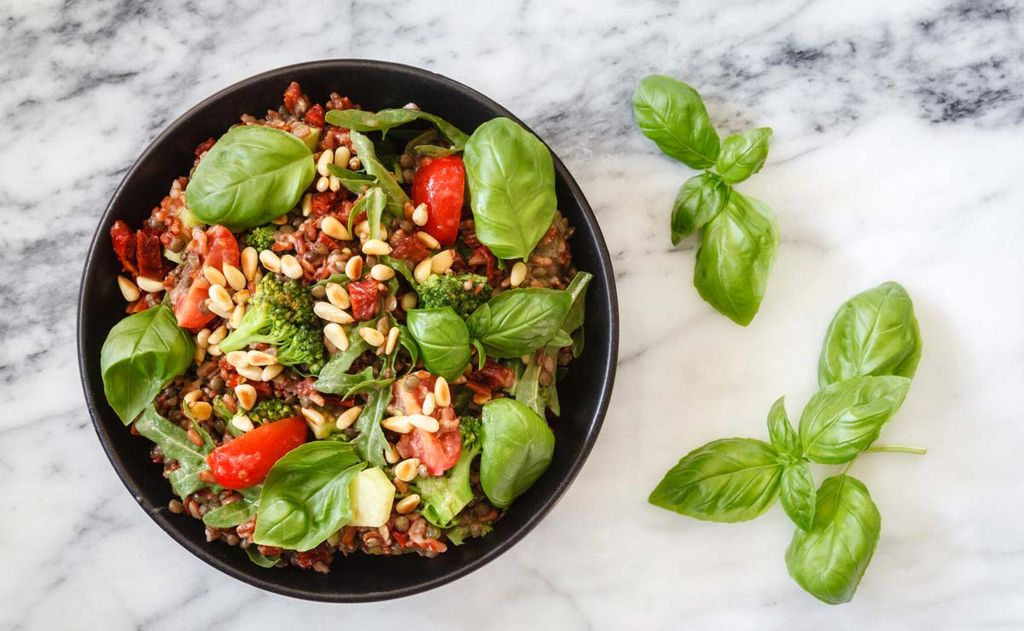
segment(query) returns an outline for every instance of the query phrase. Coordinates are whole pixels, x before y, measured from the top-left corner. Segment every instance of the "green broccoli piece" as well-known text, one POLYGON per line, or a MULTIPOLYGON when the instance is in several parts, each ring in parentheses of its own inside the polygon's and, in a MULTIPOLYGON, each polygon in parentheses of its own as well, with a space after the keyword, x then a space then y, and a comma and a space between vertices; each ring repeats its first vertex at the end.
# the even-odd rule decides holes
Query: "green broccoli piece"
POLYGON ((443 476, 420 478, 416 484, 421 500, 420 512, 429 522, 440 528, 450 527, 455 517, 474 499, 470 481, 471 464, 481 451, 479 436, 481 422, 479 418, 471 417, 463 417, 460 421, 460 431, 462 435, 462 449, 458 462, 443 476))
POLYGON ((268 223, 267 225, 255 227, 248 231, 243 237, 243 242, 245 246, 253 247, 258 252, 269 249, 274 245, 275 241, 276 226, 268 223))
POLYGON ((293 416, 294 412, 293 408, 282 399, 278 398, 260 400, 247 414, 252 421, 262 423, 270 422, 293 416))
POLYGON ((313 311, 314 300, 308 289, 300 283, 275 274, 267 274, 259 283, 239 326, 219 344, 224 353, 241 349, 251 344, 262 343, 276 346, 278 363, 287 366, 304 364, 311 373, 317 374, 325 362, 325 350, 317 317, 313 311))
POLYGON ((437 308, 450 307, 463 318, 467 317, 488 300, 492 289, 484 276, 472 274, 463 275, 435 275, 431 277, 417 288, 421 308, 437 308))

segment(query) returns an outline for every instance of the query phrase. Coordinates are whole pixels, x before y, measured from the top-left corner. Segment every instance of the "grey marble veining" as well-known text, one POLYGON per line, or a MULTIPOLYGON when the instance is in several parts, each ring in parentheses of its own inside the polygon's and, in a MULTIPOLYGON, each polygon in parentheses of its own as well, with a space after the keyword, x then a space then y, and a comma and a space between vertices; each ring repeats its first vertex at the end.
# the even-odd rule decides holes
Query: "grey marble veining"
POLYGON ((579 2, 557 1, 406 3, 307 2, 290 4, 37 0, 0 5, 0 222, 0 401, 0 488, 7 510, 0 522, 0 629, 111 629, 388 627, 413 622, 420 628, 1017 629, 1024 626, 1024 489, 1020 452, 1024 430, 1017 399, 1024 379, 1024 190, 1019 173, 1024 142, 1024 7, 1018 2, 980 1, 579 2), (426 67, 476 87, 518 113, 566 160, 598 214, 615 259, 623 326, 619 377, 604 431, 580 478, 544 523, 502 558, 455 584, 398 602, 344 607, 305 603, 265 594, 217 573, 180 549, 138 509, 107 464, 83 407, 74 352, 74 314, 79 276, 88 241, 112 191, 144 145, 175 117, 213 91, 259 71, 299 61, 336 57, 375 57, 426 67), (773 400, 784 393, 794 415, 812 392, 818 345, 832 312, 847 296, 892 277, 907 286, 916 302, 925 343, 924 357, 908 401, 882 439, 927 445, 928 456, 875 455, 856 464, 884 515, 881 543, 854 603, 832 609, 803 594, 787 576, 782 557, 792 529, 778 508, 753 523, 725 527, 687 520, 646 505, 646 494, 680 455, 709 439, 732 435, 764 436, 764 415, 773 400), (740 187, 774 207, 782 228, 782 246, 761 313, 747 330, 732 325, 701 302, 691 285, 694 243, 668 247, 668 206, 689 170, 661 156, 633 127, 628 98, 637 78, 653 71, 671 73, 698 87, 723 134, 759 124, 775 128, 775 142, 766 169, 740 187))

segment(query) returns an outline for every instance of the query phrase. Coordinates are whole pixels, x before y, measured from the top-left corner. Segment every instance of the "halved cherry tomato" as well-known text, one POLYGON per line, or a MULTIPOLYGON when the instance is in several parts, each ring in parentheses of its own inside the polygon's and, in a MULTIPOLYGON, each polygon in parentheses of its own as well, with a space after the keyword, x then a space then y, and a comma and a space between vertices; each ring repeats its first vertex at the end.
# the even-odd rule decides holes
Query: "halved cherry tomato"
POLYGON ((414 204, 426 203, 428 211, 428 222, 423 228, 443 245, 452 245, 456 241, 463 203, 465 182, 465 169, 461 158, 457 156, 447 156, 434 159, 419 168, 414 178, 412 188, 414 204))
POLYGON ((184 280, 172 292, 172 307, 177 320, 180 327, 192 331, 199 331, 217 315, 211 312, 204 312, 202 307, 208 297, 208 291, 210 287, 209 281, 204 276, 197 276, 188 288, 180 287, 184 280))
POLYGON ((399 453, 403 458, 417 457, 424 464, 429 474, 435 476, 440 475, 455 465, 461 454, 461 434, 458 430, 436 433, 431 433, 417 427, 412 433, 403 435, 396 446, 399 453))
POLYGON ((307 437, 307 427, 305 422, 297 417, 291 417, 263 425, 217 448, 207 456, 207 462, 218 484, 230 489, 242 489, 261 483, 266 477, 273 465, 286 454, 305 442, 307 437))
POLYGON ((206 231, 208 244, 207 253, 203 265, 217 268, 222 271, 224 263, 238 267, 240 258, 238 243, 231 231, 220 225, 213 225, 206 231))

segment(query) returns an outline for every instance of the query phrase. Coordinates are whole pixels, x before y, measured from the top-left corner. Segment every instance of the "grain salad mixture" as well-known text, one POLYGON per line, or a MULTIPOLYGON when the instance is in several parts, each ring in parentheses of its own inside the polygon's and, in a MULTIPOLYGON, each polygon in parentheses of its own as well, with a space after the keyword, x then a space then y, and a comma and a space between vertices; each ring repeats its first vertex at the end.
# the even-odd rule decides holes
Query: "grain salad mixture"
POLYGON ((253 562, 266 568, 293 565, 326 573, 337 553, 436 555, 490 532, 513 501, 539 479, 552 461, 559 404, 556 383, 583 348, 584 299, 590 275, 574 269, 568 242, 574 230, 557 211, 552 157, 540 140, 509 119, 496 118, 481 125, 470 135, 413 104, 369 113, 337 93, 316 104, 293 81, 284 92, 283 105, 261 117, 246 115, 221 137, 199 143, 189 173, 171 182, 169 192, 140 227, 116 221, 109 234, 123 273, 116 278, 130 314, 111 329, 99 358, 107 401, 132 433, 152 441, 151 454, 175 493, 169 511, 204 521, 207 539, 243 548, 253 562))

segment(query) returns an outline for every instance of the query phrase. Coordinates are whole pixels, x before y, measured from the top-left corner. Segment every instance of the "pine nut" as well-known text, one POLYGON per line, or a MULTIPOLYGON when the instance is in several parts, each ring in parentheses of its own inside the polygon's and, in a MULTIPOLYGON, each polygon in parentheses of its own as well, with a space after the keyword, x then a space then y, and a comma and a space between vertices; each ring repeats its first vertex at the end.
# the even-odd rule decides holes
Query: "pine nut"
POLYGON ((348 163, 351 158, 351 153, 347 146, 342 145, 335 150, 334 157, 334 165, 341 167, 347 167, 348 163))
POLYGON ((275 225, 284 225, 288 223, 288 217, 286 213, 277 217, 272 220, 271 219, 271 223, 275 225))
POLYGON ((139 299, 140 295, 139 287, 129 279, 118 274, 117 280, 120 290, 124 298, 128 302, 133 302, 139 299))
POLYGON ((421 497, 417 494, 411 494, 396 503, 395 510, 400 514, 408 514, 417 508, 420 502, 421 497))
POLYGON ((385 242, 379 239, 370 239, 363 244, 361 249, 364 254, 380 256, 391 254, 392 250, 391 246, 385 242))
POLYGON ((143 276, 138 276, 136 279, 136 283, 141 290, 146 292, 153 293, 164 291, 164 286, 162 281, 143 276))
POLYGON ((212 285, 209 289, 209 296, 211 301, 223 311, 228 312, 228 319, 235 306, 229 292, 221 285, 212 285))
POLYGON ((339 178, 332 174, 328 176, 329 186, 329 190, 336 192, 340 190, 341 186, 341 183, 339 178))
POLYGON ((421 203, 414 208, 411 219, 416 226, 424 226, 428 222, 429 216, 427 207, 425 203, 421 203))
POLYGON ((445 250, 431 257, 431 272, 438 275, 445 273, 451 266, 454 260, 454 252, 451 250, 445 250))
POLYGON ((395 464, 400 460, 400 456, 397 450, 393 444, 387 443, 384 453, 385 459, 388 464, 395 464))
POLYGON ((337 429, 343 430, 351 426, 359 417, 362 411, 362 406, 354 406, 338 416, 335 423, 337 429))
POLYGON ((316 426, 322 426, 326 424, 327 420, 323 413, 315 409, 305 407, 301 407, 300 410, 303 416, 311 423, 316 426))
POLYGON ((220 357, 223 353, 218 344, 211 344, 206 348, 206 352, 210 355, 216 357, 220 357))
POLYGON ((243 274, 247 280, 253 280, 259 263, 259 255, 254 247, 245 247, 241 253, 241 262, 243 274))
POLYGON ((345 331, 340 324, 332 322, 328 324, 324 327, 324 332, 326 339, 340 351, 346 351, 349 345, 348 337, 345 331))
POLYGON ((272 272, 276 273, 281 271, 281 260, 275 253, 269 250, 264 250, 259 253, 258 257, 264 268, 272 272))
POLYGON ((305 218, 311 215, 312 209, 312 193, 306 193, 302 199, 301 206, 302 214, 305 218))
POLYGON ((205 359, 207 351, 205 347, 201 347, 197 345, 195 348, 193 357, 196 364, 201 364, 205 359))
POLYGON ((234 305, 228 306, 221 305, 210 299, 206 299, 206 306, 209 311, 214 313, 218 316, 225 319, 230 319, 233 313, 234 305))
POLYGON ((236 330, 240 325, 246 311, 246 306, 243 304, 238 304, 234 309, 228 323, 229 327, 236 330))
POLYGON ((385 347, 385 354, 389 355, 394 351, 400 334, 400 330, 397 326, 389 330, 385 347))
POLYGON ((247 365, 240 366, 236 366, 235 368, 239 375, 253 381, 264 381, 262 376, 263 372, 260 368, 247 365))
POLYGON ((231 423, 235 428, 243 433, 246 433, 252 430, 254 426, 250 418, 244 415, 239 415, 232 418, 231 423))
POLYGON ((196 336, 196 345, 205 348, 209 345, 208 339, 210 335, 211 331, 209 329, 203 328, 196 336))
POLYGON ((345 269, 346 276, 351 280, 358 281, 362 275, 363 262, 362 257, 357 255, 350 258, 346 264, 345 269))
POLYGON ((392 294, 388 294, 385 299, 385 311, 391 312, 395 310, 397 306, 397 301, 396 297, 392 294))
POLYGON ((222 267, 223 271, 222 273, 229 286, 236 292, 245 288, 246 284, 246 279, 242 272, 236 267, 230 264, 225 263, 222 267))
POLYGON ((328 302, 316 302, 314 305, 314 313, 320 318, 326 321, 339 324, 348 324, 354 321, 351 315, 345 311, 328 302))
POLYGON ((451 403, 450 389, 447 380, 443 377, 438 377, 435 382, 434 389, 434 396, 438 406, 443 407, 449 407, 451 403))
POLYGON ((351 157, 348 163, 348 168, 353 171, 361 169, 361 160, 356 156, 353 157, 351 157))
POLYGON ((372 347, 377 347, 385 342, 385 338, 383 334, 375 328, 365 327, 361 327, 358 332, 361 337, 372 347))
POLYGON ((290 253, 280 257, 281 269, 282 273, 289 278, 294 279, 302 278, 303 274, 303 269, 296 258, 290 253))
POLYGON ((261 375, 261 380, 265 382, 271 381, 277 377, 284 370, 284 366, 280 364, 273 364, 263 368, 261 375))
POLYGON ((521 261, 514 263, 510 273, 510 285, 513 287, 518 287, 525 280, 527 273, 527 267, 525 263, 521 261))
POLYGON ((190 405, 190 410, 193 416, 195 416, 197 420, 201 421, 209 419, 212 413, 212 407, 208 402, 200 401, 190 405))
POLYGON ((246 383, 235 386, 234 391, 235 394, 240 406, 245 410, 250 410, 255 405, 257 394, 255 388, 251 385, 246 383))
POLYGON ((414 426, 406 416, 397 416, 389 417, 381 421, 381 425, 386 429, 402 434, 407 434, 411 432, 414 426))
POLYGON ((222 324, 209 335, 207 339, 208 345, 217 345, 225 338, 227 334, 227 330, 226 326, 222 324))
POLYGON ((417 231, 416 234, 417 239, 425 246, 429 249, 440 249, 441 246, 437 239, 425 231, 417 231))
POLYGON ((340 309, 348 309, 351 305, 350 297, 347 291, 341 284, 335 283, 328 283, 325 290, 329 302, 340 309))
POLYGON ((211 266, 205 266, 202 270, 203 276, 213 285, 225 286, 227 282, 223 273, 217 269, 211 266))
POLYGON ((184 395, 182 400, 187 406, 191 407, 193 404, 201 399, 204 393, 199 389, 195 389, 190 391, 184 395))
POLYGON ((333 239, 345 241, 351 240, 351 236, 346 226, 333 216, 325 216, 321 222, 320 229, 326 234, 333 239))
POLYGON ((435 433, 439 431, 439 421, 433 417, 420 414, 415 414, 407 417, 412 426, 426 431, 431 433, 435 433))
POLYGON ((322 176, 328 176, 329 174, 328 165, 334 163, 334 151, 331 149, 327 149, 322 152, 317 162, 317 172, 322 176))
POLYGON ((432 272, 432 258, 426 258, 416 265, 413 275, 416 281, 421 284, 425 283, 429 278, 432 272))
POLYGON ((418 295, 414 292, 408 292, 401 297, 401 306, 404 311, 408 311, 413 309, 417 306, 418 302, 418 295))
POLYGON ((392 279, 395 275, 394 269, 387 265, 383 264, 376 264, 371 269, 370 274, 375 280, 383 282, 392 279))
POLYGON ((250 292, 246 289, 244 289, 235 292, 232 296, 232 298, 236 305, 239 305, 247 303, 251 296, 250 292))
POLYGON ((315 187, 318 192, 325 192, 329 187, 329 178, 325 176, 321 176, 317 181, 315 187))
POLYGON ((432 415, 436 409, 436 400, 435 396, 432 392, 428 392, 425 397, 422 406, 422 413, 428 416, 432 415))
POLYGON ((237 350, 226 353, 225 357, 226 361, 233 367, 247 366, 249 365, 247 352, 242 350, 237 350))
POLYGON ((266 352, 257 350, 249 350, 246 358, 249 365, 260 367, 272 365, 278 363, 276 356, 266 352))
POLYGON ((419 458, 409 458, 398 463, 394 468, 394 473, 396 478, 403 481, 408 482, 412 481, 417 475, 420 462, 419 458))

